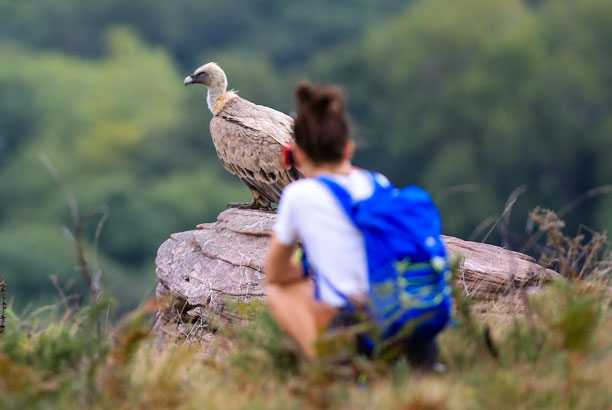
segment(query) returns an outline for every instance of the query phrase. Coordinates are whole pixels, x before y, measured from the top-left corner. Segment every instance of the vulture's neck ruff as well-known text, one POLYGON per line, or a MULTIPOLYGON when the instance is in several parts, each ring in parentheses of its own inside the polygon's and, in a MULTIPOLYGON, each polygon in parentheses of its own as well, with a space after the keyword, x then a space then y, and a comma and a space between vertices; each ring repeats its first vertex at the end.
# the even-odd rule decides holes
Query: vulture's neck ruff
POLYGON ((207 103, 209 110, 214 114, 212 115, 217 115, 222 109, 225 104, 231 99, 238 95, 233 91, 226 91, 226 86, 215 88, 209 86, 207 97, 207 103))

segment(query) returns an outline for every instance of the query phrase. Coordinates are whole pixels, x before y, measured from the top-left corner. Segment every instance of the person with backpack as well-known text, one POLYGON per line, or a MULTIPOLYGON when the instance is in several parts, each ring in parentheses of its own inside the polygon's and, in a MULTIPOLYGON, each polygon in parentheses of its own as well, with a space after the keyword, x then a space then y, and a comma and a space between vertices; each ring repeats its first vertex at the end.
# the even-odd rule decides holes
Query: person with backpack
POLYGON ((277 217, 265 266, 267 298, 270 312, 281 328, 294 338, 309 359, 316 358, 315 340, 328 327, 353 325, 365 317, 373 324, 372 328, 357 335, 356 346, 359 352, 371 357, 394 359, 404 353, 411 364, 418 367, 431 368, 436 362, 437 349, 436 336, 449 322, 451 303, 447 257, 441 238, 441 224, 437 209, 428 193, 414 186, 396 190, 383 175, 354 167, 351 163, 355 145, 350 136, 341 91, 334 87, 314 87, 302 82, 296 89, 297 113, 294 127, 296 144, 291 153, 305 178, 292 183, 284 189, 277 211, 277 217))

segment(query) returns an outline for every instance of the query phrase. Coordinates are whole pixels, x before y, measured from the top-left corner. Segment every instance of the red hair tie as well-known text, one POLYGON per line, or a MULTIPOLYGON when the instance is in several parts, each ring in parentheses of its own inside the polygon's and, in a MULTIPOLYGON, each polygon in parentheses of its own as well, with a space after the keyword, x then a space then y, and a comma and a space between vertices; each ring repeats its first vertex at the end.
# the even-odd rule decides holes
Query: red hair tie
POLYGON ((282 156, 283 164, 287 169, 291 169, 291 168, 296 166, 294 149, 295 145, 293 144, 289 144, 291 145, 283 146, 282 156))

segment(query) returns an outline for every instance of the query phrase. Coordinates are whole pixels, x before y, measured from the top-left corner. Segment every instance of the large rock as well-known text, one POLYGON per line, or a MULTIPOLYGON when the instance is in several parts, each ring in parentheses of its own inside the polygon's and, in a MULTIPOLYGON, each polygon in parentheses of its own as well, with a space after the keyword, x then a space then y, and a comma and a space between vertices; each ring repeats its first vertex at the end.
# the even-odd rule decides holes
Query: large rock
MULTIPOLYGON (((200 319, 212 310, 220 318, 233 319, 226 308, 229 302, 239 300, 248 302, 257 299, 262 299, 264 295, 262 270, 269 237, 275 218, 275 213, 258 211, 230 209, 221 213, 216 222, 199 225, 197 230, 173 234, 159 248, 156 262, 159 281, 157 292, 158 297, 170 297, 169 309, 158 316, 157 331, 163 333, 176 333, 177 323, 180 330, 189 329, 191 336, 198 338, 207 333, 205 323, 200 319), (202 321, 199 331, 193 333, 193 321, 202 321)), ((466 241, 446 235, 444 239, 451 257, 461 257, 458 273, 458 281, 468 296, 504 301, 512 288, 533 288, 558 274, 540 266, 529 256, 491 245, 466 241)))

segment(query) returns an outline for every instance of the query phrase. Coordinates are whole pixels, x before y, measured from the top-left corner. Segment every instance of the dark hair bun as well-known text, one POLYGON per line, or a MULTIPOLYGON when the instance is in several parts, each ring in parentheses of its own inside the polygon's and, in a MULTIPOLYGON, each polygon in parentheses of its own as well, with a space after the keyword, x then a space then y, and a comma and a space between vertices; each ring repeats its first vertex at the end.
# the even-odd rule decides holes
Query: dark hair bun
POLYGON ((320 86, 315 89, 306 81, 301 81, 296 88, 296 98, 299 106, 303 109, 305 109, 316 115, 321 116, 325 115, 329 113, 334 114, 339 114, 343 107, 341 90, 337 87, 328 87, 320 86))
POLYGON ((311 86, 307 81, 303 81, 298 84, 296 91, 296 98, 299 104, 309 104, 312 99, 314 91, 311 86))
POLYGON ((320 86, 313 88, 307 81, 303 81, 298 84, 295 93, 298 107, 294 130, 297 143, 315 163, 335 162, 342 159, 343 151, 349 136, 348 122, 345 117, 342 93, 339 87, 320 86))
POLYGON ((317 98, 315 98, 311 105, 312 111, 318 113, 316 114, 322 115, 326 114, 329 110, 331 106, 334 101, 334 96, 328 93, 318 93, 317 98))

